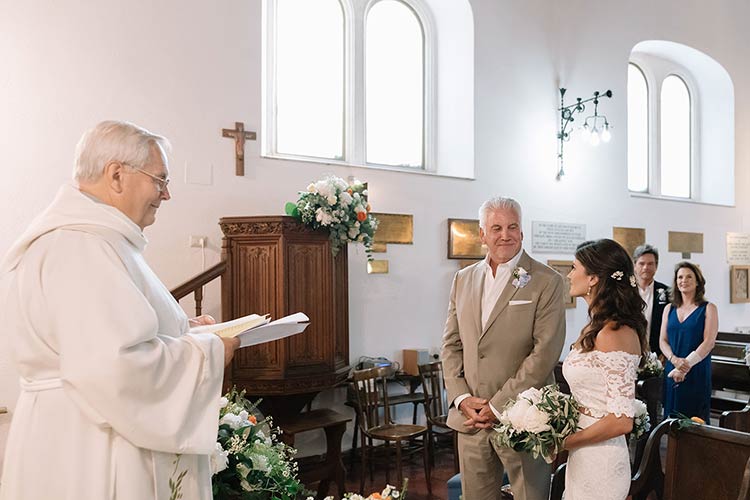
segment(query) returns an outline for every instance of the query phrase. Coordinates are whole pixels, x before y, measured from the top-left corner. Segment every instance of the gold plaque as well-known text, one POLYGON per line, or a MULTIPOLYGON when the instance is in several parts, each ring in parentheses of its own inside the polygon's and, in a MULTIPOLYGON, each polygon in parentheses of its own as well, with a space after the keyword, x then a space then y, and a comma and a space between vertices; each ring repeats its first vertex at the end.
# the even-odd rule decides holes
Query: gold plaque
POLYGON ((565 299, 564 303, 566 308, 576 308, 576 299, 570 295, 570 283, 567 277, 571 270, 573 262, 572 261, 558 260, 548 260, 547 265, 555 270, 563 277, 564 283, 564 295, 565 299))
POLYGON ((703 233, 679 232, 673 231, 669 231, 668 236, 668 251, 673 252, 677 252, 685 254, 694 253, 703 253, 703 233))
POLYGON ((374 260, 372 261, 368 261, 367 266, 367 270, 368 274, 387 274, 389 271, 389 260, 374 260))
POLYGON ((646 243, 645 236, 646 232, 644 228, 613 227, 613 239, 625 248, 628 254, 632 257, 634 253, 635 248, 646 243))
MULTIPOLYGON (((373 242, 371 249, 373 253, 385 253, 387 250, 387 244, 385 243, 373 242)), ((377 235, 377 230, 376 233, 377 235)))
POLYGON ((376 243, 407 244, 413 244, 413 216, 405 214, 371 213, 378 221, 378 227, 373 238, 376 243))
POLYGON ((750 266, 744 265, 730 266, 730 303, 750 303, 750 266))
POLYGON ((472 219, 448 219, 448 259, 462 259, 479 260, 485 257, 487 251, 486 247, 482 244, 479 233, 479 221, 472 219))

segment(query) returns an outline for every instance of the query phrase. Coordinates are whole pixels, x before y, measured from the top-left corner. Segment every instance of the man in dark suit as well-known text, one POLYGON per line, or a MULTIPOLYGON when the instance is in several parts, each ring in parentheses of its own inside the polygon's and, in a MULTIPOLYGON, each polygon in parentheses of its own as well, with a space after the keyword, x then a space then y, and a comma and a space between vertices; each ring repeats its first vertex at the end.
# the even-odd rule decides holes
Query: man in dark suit
POLYGON ((660 356, 659 338, 662 321, 662 316, 664 308, 669 301, 669 287, 653 279, 658 268, 659 256, 658 250, 650 244, 645 244, 637 247, 633 255, 634 266, 640 295, 646 304, 644 314, 648 322, 649 340, 650 350, 660 356))

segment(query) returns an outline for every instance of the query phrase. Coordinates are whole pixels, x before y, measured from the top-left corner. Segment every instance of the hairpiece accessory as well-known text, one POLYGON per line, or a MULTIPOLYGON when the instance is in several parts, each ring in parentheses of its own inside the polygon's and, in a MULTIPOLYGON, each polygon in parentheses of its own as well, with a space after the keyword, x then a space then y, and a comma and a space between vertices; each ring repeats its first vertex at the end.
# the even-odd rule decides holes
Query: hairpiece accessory
POLYGON ((634 275, 630 275, 629 278, 631 287, 635 288, 637 285, 636 279, 634 275))
POLYGON ((618 271, 620 270, 613 272, 610 277, 618 281, 621 281, 624 275, 623 271, 618 271))

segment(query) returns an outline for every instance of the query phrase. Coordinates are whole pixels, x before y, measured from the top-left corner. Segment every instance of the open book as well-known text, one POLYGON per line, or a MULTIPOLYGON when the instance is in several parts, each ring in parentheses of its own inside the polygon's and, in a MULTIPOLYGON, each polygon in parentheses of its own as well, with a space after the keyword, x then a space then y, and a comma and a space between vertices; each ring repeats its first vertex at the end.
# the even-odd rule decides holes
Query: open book
POLYGON ((212 325, 199 326, 191 329, 189 333, 215 333, 222 337, 229 338, 240 337, 240 347, 246 347, 280 339, 303 332, 309 324, 309 318, 303 313, 299 312, 270 322, 269 315, 261 316, 253 314, 233 320, 212 325))

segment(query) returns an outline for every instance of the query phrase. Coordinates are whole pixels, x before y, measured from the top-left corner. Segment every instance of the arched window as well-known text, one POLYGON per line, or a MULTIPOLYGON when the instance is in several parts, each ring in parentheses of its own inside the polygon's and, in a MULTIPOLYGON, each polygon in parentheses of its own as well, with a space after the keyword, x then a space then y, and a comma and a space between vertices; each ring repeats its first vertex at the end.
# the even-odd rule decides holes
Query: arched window
POLYGON ((637 43, 631 52, 628 71, 628 188, 633 195, 688 200, 697 202, 724 205, 734 205, 734 91, 732 81, 727 71, 710 56, 686 45, 662 40, 650 40, 637 43))
POLYGON ((365 33, 366 159, 367 163, 397 166, 420 167, 424 166, 424 36, 422 26, 414 11, 400 0, 382 0, 372 5, 367 14, 365 33))
POLYGON ((627 93, 628 129, 628 187, 630 191, 641 192, 648 192, 649 160, 648 92, 648 85, 644 74, 636 65, 631 63, 628 67, 627 93))
POLYGON ((468 178, 474 178, 474 23, 470 0, 263 0, 264 46, 261 150, 264 157, 348 166, 369 167, 468 178))
POLYGON ((663 80, 661 88, 660 103, 660 152, 661 194, 668 196, 690 198, 691 194, 690 184, 691 180, 691 109, 690 93, 687 86, 681 78, 675 75, 670 75, 663 80))
POLYGON ((344 17, 340 0, 277 0, 275 15, 275 97, 274 101, 275 149, 278 153, 333 159, 343 159, 344 137, 344 17))

